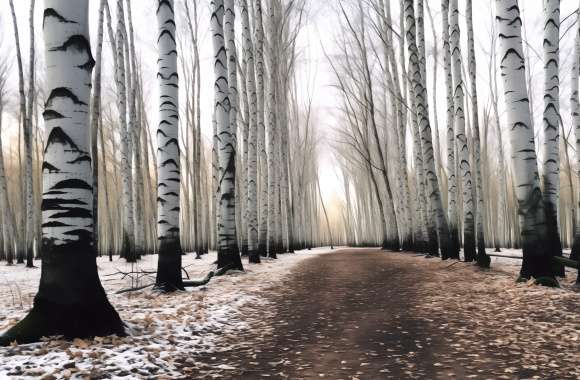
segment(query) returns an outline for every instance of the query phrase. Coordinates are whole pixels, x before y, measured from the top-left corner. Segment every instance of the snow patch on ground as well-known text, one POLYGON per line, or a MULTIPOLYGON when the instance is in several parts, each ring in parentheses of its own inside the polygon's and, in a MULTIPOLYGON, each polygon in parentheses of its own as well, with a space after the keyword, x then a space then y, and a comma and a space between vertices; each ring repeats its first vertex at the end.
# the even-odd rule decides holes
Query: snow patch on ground
MULTIPOLYGON (((209 353, 227 349, 225 337, 229 335, 251 327, 244 315, 245 310, 265 308, 267 302, 259 293, 274 286, 299 263, 310 257, 331 252, 327 249, 314 249, 280 256, 277 260, 266 259, 259 265, 245 264, 245 272, 236 272, 220 277, 213 278, 208 285, 169 295, 160 295, 149 289, 117 295, 113 293, 121 289, 145 285, 154 281, 154 273, 139 276, 122 274, 130 272, 155 272, 158 256, 145 256, 138 264, 129 264, 119 259, 110 263, 106 257, 98 258, 99 275, 110 300, 128 326, 131 336, 121 338, 114 336, 69 342, 54 338, 41 343, 0 348, 0 378, 15 377, 22 379, 43 378, 47 379, 64 378, 112 378, 177 377, 182 375, 177 368, 196 365, 191 357, 192 353, 209 353)), ((5 330, 23 317, 30 308, 37 289, 40 273, 40 268, 27 269, 21 266, 0 266, 0 332, 5 330)), ((198 260, 191 254, 183 256, 183 265, 191 278, 203 278, 214 266, 217 253, 211 252, 198 260)))

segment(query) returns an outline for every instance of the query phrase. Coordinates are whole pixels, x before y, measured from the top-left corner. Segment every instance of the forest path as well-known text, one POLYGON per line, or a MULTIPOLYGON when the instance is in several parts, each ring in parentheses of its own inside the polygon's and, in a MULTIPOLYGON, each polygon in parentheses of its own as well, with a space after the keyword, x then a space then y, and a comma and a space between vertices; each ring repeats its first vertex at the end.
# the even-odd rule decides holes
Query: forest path
MULTIPOLYGON (((546 362, 528 354, 523 346, 537 337, 523 335, 513 338, 508 335, 517 327, 504 315, 497 314, 510 307, 499 305, 502 311, 489 308, 490 316, 469 305, 478 301, 502 304, 495 293, 474 294, 448 302, 448 297, 460 298, 462 293, 458 279, 472 272, 473 278, 463 278, 463 283, 480 280, 485 274, 462 262, 447 270, 434 270, 433 266, 449 267, 453 262, 442 262, 436 259, 428 260, 410 253, 404 254, 371 249, 343 249, 334 254, 321 255, 304 261, 274 289, 265 290, 270 307, 259 310, 248 310, 254 329, 239 336, 232 336, 230 350, 195 358, 209 366, 198 376, 239 379, 446 379, 576 379, 575 373, 570 371, 580 360, 574 352, 562 353, 561 337, 552 336, 553 342, 542 340, 542 350, 532 347, 538 355, 553 352, 546 362), (555 365, 548 365, 561 354, 568 358, 568 369, 559 357, 555 365)), ((514 310, 516 319, 523 310, 514 310)), ((464 291, 473 294, 473 287, 464 291)))

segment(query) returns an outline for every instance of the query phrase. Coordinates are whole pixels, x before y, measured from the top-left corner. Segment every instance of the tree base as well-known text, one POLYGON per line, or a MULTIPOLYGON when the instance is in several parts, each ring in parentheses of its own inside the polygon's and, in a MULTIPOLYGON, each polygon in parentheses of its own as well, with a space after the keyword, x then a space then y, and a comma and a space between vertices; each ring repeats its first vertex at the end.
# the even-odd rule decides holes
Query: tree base
POLYGON ((489 269, 490 267, 491 259, 487 254, 483 253, 478 253, 476 261, 478 266, 481 268, 485 269, 489 269))
POLYGON ((35 299, 33 308, 24 319, 19 322, 0 337, 0 346, 6 346, 14 342, 21 344, 39 342, 42 337, 57 336, 63 336, 67 339, 82 338, 91 338, 97 336, 105 336, 109 335, 126 336, 125 326, 115 310, 106 299, 92 304, 74 305, 66 305, 48 302, 44 300, 35 299))
POLYGON ((257 264, 261 263, 260 256, 259 252, 250 250, 248 252, 248 262, 253 264, 257 264))

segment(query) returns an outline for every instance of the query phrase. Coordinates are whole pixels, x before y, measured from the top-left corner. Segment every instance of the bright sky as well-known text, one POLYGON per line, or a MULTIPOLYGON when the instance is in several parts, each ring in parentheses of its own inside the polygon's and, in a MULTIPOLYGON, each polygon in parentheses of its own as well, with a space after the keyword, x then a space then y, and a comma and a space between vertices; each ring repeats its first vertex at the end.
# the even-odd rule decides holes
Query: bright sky
MULTIPOLYGON (((299 50, 301 54, 298 81, 305 98, 309 92, 313 97, 315 125, 322 140, 332 141, 333 130, 339 121, 335 119, 336 96, 331 86, 333 79, 322 50, 321 45, 332 55, 338 22, 335 6, 339 0, 320 1, 310 0, 307 24, 299 38, 299 50)), ((132 1, 137 50, 141 58, 145 78, 150 77, 151 81, 145 81, 145 91, 154 106, 157 98, 155 32, 156 25, 155 12, 155 0, 132 1)), ((540 60, 542 44, 542 0, 526 0, 521 2, 532 62, 531 69, 535 85, 534 90, 536 125, 541 125, 542 95, 542 65, 540 60)), ((478 88, 481 108, 489 106, 488 96, 489 68, 487 53, 489 49, 490 30, 494 0, 474 0, 474 18, 478 66, 478 88)), ((213 98, 213 76, 211 44, 209 37, 209 1, 200 1, 202 16, 200 31, 203 41, 201 48, 202 66, 202 123, 206 137, 211 136, 211 114, 213 98)), ((328 200, 343 194, 342 185, 329 144, 324 144, 319 151, 319 170, 324 198, 328 200)), ((574 28, 562 37, 561 56, 561 78, 562 116, 567 130, 569 126, 569 88, 568 83, 574 28)), ((0 54, 14 56, 14 44, 12 24, 7 3, 0 11, 0 54)), ((29 44, 28 19, 29 0, 14 0, 19 23, 21 47, 26 65, 29 44)), ((426 22, 425 28, 427 41, 428 89, 432 89, 433 41, 429 19, 425 12, 426 22)), ((437 111, 441 136, 444 137, 445 111, 445 88, 439 84, 437 95, 438 100, 437 111)), ((43 0, 37 0, 36 18, 37 42, 37 51, 42 55, 41 19, 43 0)), ((441 29, 440 6, 439 0, 428 0, 424 2, 431 6, 438 37, 441 29)), ((9 111, 14 115, 17 109, 17 76, 15 71, 10 84, 12 90, 9 111)), ((577 8, 578 0, 561 0, 561 18, 568 16, 577 8)), ((96 41, 96 27, 98 0, 91 0, 91 26, 92 40, 96 41)), ((4 123, 13 125, 3 132, 6 148, 12 145, 14 119, 5 118, 4 123)), ((109 53, 110 48, 108 44, 104 45, 105 56, 105 76, 110 77, 112 70, 112 60, 109 53)), ((395 28, 398 28, 398 1, 392 1, 395 28)), ((576 17, 572 14, 562 26, 562 33, 575 22, 576 17)), ((462 44, 466 44, 465 20, 461 16, 462 44)), ((111 80, 106 81, 105 91, 114 92, 111 80)), ((116 0, 109 0, 111 10, 115 18, 116 0)), ((178 12, 178 28, 185 26, 181 19, 183 12, 178 12)), ((438 83, 442 83, 443 71, 439 64, 438 83)), ((183 0, 176 0, 176 9, 183 9, 183 0)), ((152 125, 156 124, 156 112, 150 112, 152 125)), ((42 60, 36 71, 42 76, 42 60)), ((463 15, 464 1, 460 1, 460 11, 463 15)))

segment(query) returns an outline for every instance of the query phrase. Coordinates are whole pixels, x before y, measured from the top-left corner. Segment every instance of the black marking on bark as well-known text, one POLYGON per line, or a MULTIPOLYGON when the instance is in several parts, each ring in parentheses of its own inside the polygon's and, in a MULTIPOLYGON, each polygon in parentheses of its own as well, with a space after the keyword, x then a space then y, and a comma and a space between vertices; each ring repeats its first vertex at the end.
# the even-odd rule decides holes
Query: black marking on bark
POLYGON ((76 207, 72 207, 65 211, 52 215, 51 218, 92 218, 92 210, 91 210, 84 208, 76 207))
POLYGON ((172 33, 168 30, 163 30, 159 35, 159 36, 157 41, 159 42, 162 37, 166 34, 167 34, 172 41, 176 44, 175 38, 174 37, 172 33))
POLYGON ((62 45, 49 49, 49 51, 67 51, 70 49, 78 53, 86 53, 88 57, 87 62, 76 67, 87 71, 91 71, 95 64, 95 62, 92 56, 91 48, 90 43, 84 35, 77 34, 69 37, 62 45))
POLYGON ((66 118, 66 117, 58 112, 53 110, 48 109, 44 111, 42 115, 45 122, 50 120, 66 118))
POLYGON ((76 199, 52 198, 50 199, 43 199, 41 206, 41 210, 43 211, 68 209, 68 207, 63 207, 63 205, 87 205, 86 202, 81 201, 76 199))
POLYGON ((55 189, 81 189, 88 190, 92 191, 92 186, 90 185, 86 182, 82 180, 78 179, 67 179, 56 183, 53 187, 49 188, 52 190, 55 189))
POLYGON ((175 138, 171 138, 173 139, 170 139, 165 143, 163 147, 167 147, 169 144, 173 144, 178 145, 178 140, 175 138))
POLYGON ((53 127, 47 139, 46 147, 44 151, 46 153, 49 147, 53 144, 61 144, 63 145, 68 144, 71 148, 71 150, 76 151, 81 151, 78 147, 74 142, 64 131, 61 127, 53 127))
POLYGON ((47 16, 48 17, 52 17, 56 18, 58 22, 63 23, 72 23, 77 24, 77 22, 76 21, 72 21, 67 19, 61 15, 53 8, 45 8, 43 16, 43 29, 45 24, 47 16))
POLYGON ((180 196, 175 192, 167 192, 169 193, 165 193, 164 196, 171 195, 176 197, 180 196))
POLYGON ((71 225, 69 225, 59 221, 50 221, 45 223, 44 223, 40 226, 44 228, 47 227, 67 227, 71 225))
POLYGON ((63 195, 68 193, 66 192, 60 191, 56 191, 56 190, 54 191, 48 191, 43 193, 43 195, 63 195))
POLYGON ((87 104, 79 99, 69 88, 63 87, 53 88, 45 104, 45 108, 50 108, 52 105, 52 101, 56 98, 62 97, 70 99, 74 104, 87 106, 87 104))
POLYGON ((64 235, 77 236, 78 236, 79 240, 83 240, 87 239, 87 240, 91 239, 91 235, 92 235, 91 231, 89 231, 85 229, 75 229, 63 233, 64 235))
POLYGON ((75 164, 83 162, 91 162, 91 157, 87 155, 82 155, 71 161, 67 161, 68 164, 75 164))
POLYGON ((45 169, 49 171, 49 173, 56 173, 60 172, 60 170, 54 166, 49 163, 45 161, 44 161, 42 165, 42 171, 46 170, 45 169))
POLYGON ((173 14, 174 12, 174 11, 170 1, 168 0, 160 0, 158 4, 158 7, 156 13, 158 13, 161 7, 162 6, 166 6, 170 9, 173 14))
POLYGON ((164 80, 169 80, 173 77, 176 77, 174 78, 178 79, 178 73, 174 72, 169 75, 166 77, 162 74, 158 72, 157 75, 157 77, 160 77, 164 80))
POLYGON ((174 165, 176 167, 178 166, 175 160, 173 159, 169 159, 165 161, 159 166, 164 167, 170 164, 174 165))

